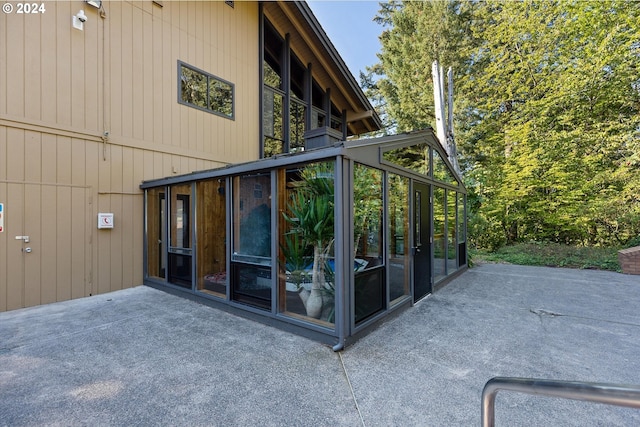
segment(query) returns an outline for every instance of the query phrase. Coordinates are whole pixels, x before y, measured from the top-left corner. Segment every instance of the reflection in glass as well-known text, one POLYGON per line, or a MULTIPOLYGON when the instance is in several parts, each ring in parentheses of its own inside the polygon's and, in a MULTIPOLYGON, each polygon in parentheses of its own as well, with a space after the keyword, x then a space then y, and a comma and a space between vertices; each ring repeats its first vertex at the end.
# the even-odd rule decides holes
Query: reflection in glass
POLYGON ((233 275, 232 280, 233 285, 232 294, 232 300, 265 310, 271 310, 271 282, 271 268, 239 263, 232 263, 232 270, 233 275))
POLYGON ((230 84, 213 78, 209 78, 209 109, 229 117, 233 117, 233 86, 230 84))
POLYGON ((433 152, 433 178, 454 185, 458 185, 457 181, 443 159, 440 155, 438 151, 434 149, 433 152))
POLYGON ((147 239, 147 273, 149 277, 165 278, 166 270, 166 259, 165 257, 167 245, 166 233, 165 200, 165 188, 152 188, 147 191, 147 239))
POLYGON ((382 171, 356 163, 354 168, 353 197, 353 212, 354 246, 356 250, 354 263, 355 275, 355 312, 356 322, 367 318, 384 308, 384 302, 386 298, 384 290, 383 233, 383 202, 382 171), (375 272, 369 272, 374 269, 378 270, 375 272))
POLYGON ((457 268, 457 257, 456 218, 456 192, 447 189, 447 274, 453 273, 457 268))
POLYGON ((445 277, 446 273, 445 266, 446 233, 445 224, 445 190, 442 188, 434 187, 433 192, 433 234, 434 266, 433 264, 434 282, 436 282, 445 277))
POLYGON ((284 142, 283 119, 284 112, 283 95, 265 86, 263 98, 263 121, 264 143, 264 157, 270 157, 284 152, 284 142))
POLYGON ((207 76, 199 72, 185 66, 181 66, 181 98, 184 102, 203 108, 207 108, 207 76))
POLYGON ((208 74, 204 73, 181 64, 180 69, 180 100, 185 103, 202 108, 229 118, 233 118, 233 108, 234 88, 232 84, 208 74))
POLYGON ((257 173, 259 174, 234 177, 233 220, 234 239, 233 244, 233 260, 265 265, 270 265, 271 259, 271 189, 269 173, 257 173))
POLYGON ((395 149, 383 152, 383 159, 388 162, 395 164, 404 168, 421 174, 428 175, 429 173, 429 145, 424 143, 414 145, 395 149))
POLYGON ((323 162, 310 164, 297 168, 279 172, 278 179, 284 195, 279 202, 281 236, 279 241, 280 255, 280 310, 289 315, 331 327, 335 320, 335 284, 334 275, 335 269, 334 248, 334 162, 323 162))
POLYGON ((289 152, 294 152, 304 150, 305 119, 306 115, 306 108, 305 104, 295 99, 292 99, 290 109, 290 125, 289 152))
POLYGON ((226 259, 226 214, 225 197, 226 191, 224 178, 197 182, 196 186, 197 210, 198 225, 196 230, 198 246, 197 255, 197 289, 201 291, 221 297, 226 297, 227 282, 226 259))
POLYGON ((462 193, 457 193, 458 200, 457 211, 457 226, 458 254, 458 263, 459 267, 464 267, 467 263, 466 233, 466 195, 462 193))
POLYGON ((190 289, 192 284, 192 280, 191 217, 191 184, 180 184, 170 187, 170 212, 169 225, 170 229, 168 255, 168 278, 170 283, 190 289))
POLYGON ((389 243, 389 288, 390 300, 392 303, 402 297, 410 294, 410 255, 407 249, 409 242, 409 182, 408 178, 393 174, 389 174, 389 234, 390 238, 389 243))
POLYGON ((271 198, 271 181, 269 173, 257 173, 252 175, 237 176, 233 178, 233 202, 232 209, 233 215, 232 274, 232 291, 231 295, 233 300, 251 305, 263 309, 270 309, 271 305, 271 198))

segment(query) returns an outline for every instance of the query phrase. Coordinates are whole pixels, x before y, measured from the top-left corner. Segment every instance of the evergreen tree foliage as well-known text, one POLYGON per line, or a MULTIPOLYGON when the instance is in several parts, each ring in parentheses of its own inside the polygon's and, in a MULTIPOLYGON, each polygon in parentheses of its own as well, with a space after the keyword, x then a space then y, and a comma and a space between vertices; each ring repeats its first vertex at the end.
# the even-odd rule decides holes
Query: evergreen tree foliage
POLYGON ((586 244, 620 244, 640 235, 640 2, 615 1, 503 1, 465 2, 443 0, 427 2, 395 2, 382 5, 378 21, 385 26, 381 37, 380 63, 369 69, 367 92, 385 100, 386 113, 399 131, 423 128, 434 123, 431 63, 437 59, 444 67, 454 67, 456 134, 471 205, 470 236, 480 246, 494 248, 506 243, 531 240, 586 244))

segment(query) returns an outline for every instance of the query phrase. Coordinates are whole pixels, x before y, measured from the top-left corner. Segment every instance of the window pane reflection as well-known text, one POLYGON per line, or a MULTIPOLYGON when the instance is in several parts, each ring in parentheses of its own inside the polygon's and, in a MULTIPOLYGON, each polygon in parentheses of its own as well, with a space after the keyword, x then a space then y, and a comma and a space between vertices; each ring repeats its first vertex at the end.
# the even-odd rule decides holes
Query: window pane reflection
POLYGON ((433 232, 434 252, 434 263, 433 270, 435 282, 445 277, 446 273, 445 266, 446 229, 445 231, 445 190, 442 188, 434 187, 433 192, 433 224, 434 228, 433 232))
POLYGON ((226 212, 225 197, 226 191, 224 179, 215 179, 197 183, 196 189, 198 225, 196 229, 198 246, 197 255, 197 289, 201 291, 221 297, 226 297, 227 280, 226 261, 226 212))
POLYGON ((279 171, 279 188, 283 189, 284 197, 280 198, 279 210, 282 214, 280 218, 280 267, 280 310, 289 315, 326 326, 332 326, 335 320, 335 302, 334 213, 334 162, 321 162, 279 171))
POLYGON ((409 179, 398 175, 389 174, 389 234, 390 238, 388 251, 389 253, 389 288, 390 300, 393 301, 410 294, 410 255, 408 251, 409 237, 409 179))
POLYGON ((447 274, 453 273, 457 268, 457 249, 456 226, 456 192, 447 189, 447 274))
POLYGON ((356 322, 364 320, 384 308, 384 303, 386 298, 384 285, 383 238, 383 202, 382 171, 359 164, 355 164, 353 188, 353 215, 354 245, 356 252, 354 263, 355 277, 355 312, 356 322))

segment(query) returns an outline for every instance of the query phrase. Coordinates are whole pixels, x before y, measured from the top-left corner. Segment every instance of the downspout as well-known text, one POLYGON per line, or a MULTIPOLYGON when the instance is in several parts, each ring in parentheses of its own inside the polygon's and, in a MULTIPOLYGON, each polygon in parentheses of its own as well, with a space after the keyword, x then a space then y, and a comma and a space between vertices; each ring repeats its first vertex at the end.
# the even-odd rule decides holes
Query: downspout
MULTIPOLYGON (((350 229, 350 222, 353 215, 346 215, 349 219, 349 223, 345 224, 345 217, 346 209, 350 209, 351 194, 350 187, 351 178, 345 176, 345 168, 346 160, 341 156, 337 157, 335 170, 335 188, 339 190, 336 199, 335 211, 340 213, 334 227, 337 229, 335 244, 336 249, 343 252, 342 260, 349 260, 350 256, 344 257, 345 250, 349 255, 351 250, 349 242, 351 239, 344 237, 352 235, 349 233, 344 233, 345 230, 350 229), (347 184, 350 184, 345 186, 345 177, 347 184)), ((341 291, 336 293, 336 323, 338 327, 338 343, 332 347, 334 352, 338 352, 344 349, 346 337, 345 330, 346 326, 345 309, 348 305, 347 288, 345 281, 350 280, 350 273, 346 267, 350 262, 341 262, 341 273, 335 276, 340 276, 340 280, 336 282, 336 286, 339 282, 341 291)))

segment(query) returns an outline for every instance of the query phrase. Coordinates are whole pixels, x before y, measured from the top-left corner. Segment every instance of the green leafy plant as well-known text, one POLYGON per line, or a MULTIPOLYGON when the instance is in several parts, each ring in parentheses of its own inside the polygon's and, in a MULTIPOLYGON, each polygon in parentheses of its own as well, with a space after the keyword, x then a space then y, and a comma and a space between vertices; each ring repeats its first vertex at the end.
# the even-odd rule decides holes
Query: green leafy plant
POLYGON ((311 289, 307 289, 297 284, 301 299, 305 307, 307 316, 320 319, 332 285, 327 288, 327 279, 332 279, 332 274, 327 262, 334 243, 334 200, 333 163, 327 163, 308 164, 300 173, 301 180, 292 184, 294 188, 287 206, 287 212, 283 212, 284 219, 291 227, 286 236, 284 248, 286 261, 300 271, 304 271, 305 265, 305 254, 306 248, 312 248, 312 256, 311 289))

